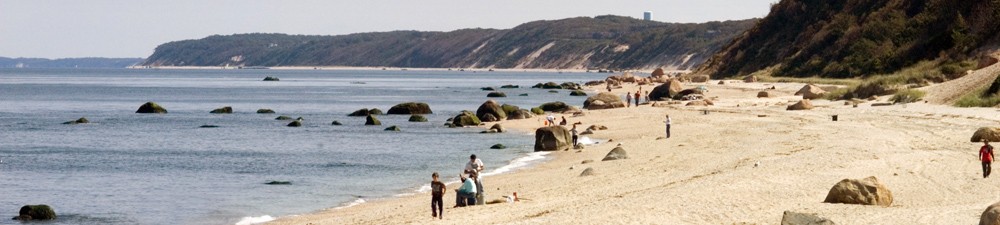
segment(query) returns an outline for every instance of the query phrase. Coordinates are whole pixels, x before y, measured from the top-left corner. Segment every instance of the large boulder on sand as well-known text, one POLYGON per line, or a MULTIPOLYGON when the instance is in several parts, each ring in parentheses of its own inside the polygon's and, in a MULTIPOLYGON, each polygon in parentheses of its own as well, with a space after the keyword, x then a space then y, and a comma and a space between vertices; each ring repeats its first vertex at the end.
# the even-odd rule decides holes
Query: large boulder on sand
POLYGON ((781 225, 833 225, 837 224, 828 219, 820 217, 814 214, 802 213, 795 212, 789 211, 784 211, 781 222, 781 225))
POLYGON ((692 89, 686 89, 672 96, 674 100, 680 100, 689 95, 701 95, 705 94, 700 90, 702 89, 694 88, 692 89))
POLYGON ((767 98, 772 97, 771 93, 770 93, 766 91, 760 91, 759 93, 758 91, 757 98, 767 98))
POLYGON ((752 76, 746 76, 748 77, 744 78, 744 82, 747 83, 753 83, 758 81, 758 78, 756 76, 750 75, 752 76))
POLYGON ((401 103, 396 105, 392 107, 388 110, 387 114, 432 114, 432 111, 427 103, 415 102, 409 102, 405 103, 401 103))
POLYGON ((583 104, 583 107, 590 110, 594 110, 616 108, 621 108, 625 107, 625 105, 620 98, 616 95, 612 93, 608 92, 603 92, 596 95, 588 97, 583 104))
POLYGON ((661 77, 665 75, 665 73, 663 69, 661 68, 657 68, 651 73, 651 77, 661 77))
POLYGON ((26 205, 20 208, 18 216, 14 217, 13 220, 27 221, 32 220, 52 220, 57 218, 57 215, 51 207, 47 205, 26 205))
POLYGON ((480 118, 484 122, 493 122, 503 120, 507 118, 507 116, 500 104, 493 100, 488 100, 479 107, 476 112, 476 116, 480 118), (491 115, 490 119, 488 119, 487 115, 491 115))
POLYGON ((804 99, 792 105, 787 106, 786 110, 809 110, 814 108, 809 99, 804 99))
POLYGON ((795 95, 799 95, 803 96, 803 99, 815 99, 823 97, 826 93, 827 92, 818 86, 812 84, 808 84, 795 93, 795 95))
POLYGON ((681 92, 683 89, 681 85, 679 80, 675 79, 671 79, 671 80, 665 83, 654 88, 649 94, 650 99, 654 101, 658 101, 664 99, 670 99, 674 96, 681 92))
POLYGON ((549 151, 568 150, 572 145, 572 137, 570 132, 564 126, 547 126, 536 129, 534 151, 549 151))
POLYGON ((473 113, 469 111, 465 111, 463 110, 460 114, 453 118, 452 123, 453 125, 457 127, 470 126, 478 126, 481 122, 481 120, 473 113))
POLYGON ((981 142, 983 138, 991 142, 1000 142, 1000 128, 986 127, 981 127, 974 133, 970 140, 972 142, 981 142))
POLYGON ((839 182, 831 188, 824 202, 829 203, 859 204, 864 205, 869 205, 890 206, 893 201, 892 193, 888 188, 879 181, 876 177, 872 176, 861 180, 853 179, 845 179, 839 182))
POLYGON ((573 110, 573 108, 563 102, 556 101, 558 102, 552 102, 544 103, 538 107, 544 111, 557 112, 564 112, 573 110))
POLYGON ((602 160, 603 161, 607 161, 624 159, 628 159, 628 156, 626 152, 622 147, 618 146, 611 150, 602 160))
POLYGON ((382 125, 380 121, 373 115, 369 115, 366 117, 366 121, 365 125, 382 125))
POLYGON ((691 81, 692 82, 698 83, 702 83, 706 82, 710 80, 710 77, 707 75, 691 75, 693 76, 689 76, 689 78, 691 81))
POLYGON ((1000 202, 988 206, 986 210, 981 214, 979 225, 1000 225, 1000 202))
POLYGON ((148 102, 140 106, 136 112, 137 113, 167 113, 167 110, 161 106, 154 102, 148 102))
POLYGON ((531 112, 525 109, 519 109, 516 111, 514 111, 508 114, 508 120, 514 120, 521 119, 532 118, 533 116, 531 112))

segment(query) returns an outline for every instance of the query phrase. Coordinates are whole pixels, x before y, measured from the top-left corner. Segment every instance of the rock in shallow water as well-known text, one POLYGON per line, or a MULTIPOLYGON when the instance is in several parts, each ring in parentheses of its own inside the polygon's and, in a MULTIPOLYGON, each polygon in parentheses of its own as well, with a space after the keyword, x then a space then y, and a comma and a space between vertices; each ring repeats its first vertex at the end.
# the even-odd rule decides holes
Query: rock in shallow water
POLYGON ((167 110, 161 106, 154 102, 148 102, 139 107, 139 109, 135 112, 138 113, 167 113, 167 110))

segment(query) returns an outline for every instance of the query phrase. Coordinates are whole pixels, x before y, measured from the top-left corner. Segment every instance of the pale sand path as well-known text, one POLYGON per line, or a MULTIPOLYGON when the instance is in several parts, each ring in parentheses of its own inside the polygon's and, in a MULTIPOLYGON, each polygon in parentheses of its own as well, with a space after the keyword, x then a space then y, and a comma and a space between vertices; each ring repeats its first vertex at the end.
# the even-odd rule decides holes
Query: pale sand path
MULTIPOLYGON (((967 140, 977 127, 1000 125, 1000 112, 992 108, 966 109, 924 104, 915 104, 873 107, 865 103, 856 108, 823 100, 813 101, 819 108, 808 111, 784 111, 785 107, 773 104, 800 98, 792 95, 803 84, 776 84, 779 98, 755 99, 757 90, 772 85, 765 83, 715 85, 716 80, 703 84, 711 89, 707 96, 720 96, 710 114, 703 115, 698 107, 655 108, 648 106, 586 112, 584 117, 569 117, 571 122, 606 125, 610 130, 596 132, 591 138, 615 141, 588 147, 580 153, 574 150, 554 152, 550 161, 516 172, 486 178, 487 196, 491 200, 515 191, 528 200, 517 203, 446 209, 444 220, 431 219, 428 194, 374 201, 341 210, 326 210, 307 215, 281 218, 269 224, 729 224, 735 223, 778 224, 784 210, 815 213, 841 224, 975 224, 980 214, 987 206, 1000 200, 1000 178, 982 179, 977 155, 978 145, 967 140), (895 200, 892 207, 865 206, 822 203, 830 187, 843 178, 862 178, 875 175, 892 190, 895 200), (601 162, 602 157, 620 141, 631 158, 626 160, 601 162), (669 113, 674 121, 673 136, 670 140, 655 140, 663 134, 663 115, 669 113), (591 166, 597 171, 597 176, 579 177, 580 171, 591 166), (832 114, 838 114, 841 121, 831 122, 832 114), (597 162, 581 165, 581 161, 590 159, 597 162), (759 160, 761 167, 752 166, 759 160)), ((541 124, 536 118, 502 123, 513 132, 533 134, 533 129, 541 124)), ((453 206, 454 191, 445 196, 445 206, 453 206)))

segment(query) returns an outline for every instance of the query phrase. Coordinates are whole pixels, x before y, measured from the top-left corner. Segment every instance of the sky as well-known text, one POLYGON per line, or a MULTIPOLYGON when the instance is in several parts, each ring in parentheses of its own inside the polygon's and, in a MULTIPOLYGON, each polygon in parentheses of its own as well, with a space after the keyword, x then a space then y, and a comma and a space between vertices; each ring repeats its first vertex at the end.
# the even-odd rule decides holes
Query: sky
POLYGON ((616 15, 642 18, 643 11, 652 11, 654 21, 686 23, 745 19, 766 16, 772 3, 778 0, 479 0, 289 0, 285 1, 265 0, 0 0, 0 56, 11 57, 65 58, 76 57, 148 57, 159 44, 177 40, 196 39, 218 34, 224 35, 240 33, 276 33, 322 35, 330 35, 399 30, 446 31, 467 28, 487 28, 508 29, 523 23, 538 20, 551 20, 584 16, 616 15))

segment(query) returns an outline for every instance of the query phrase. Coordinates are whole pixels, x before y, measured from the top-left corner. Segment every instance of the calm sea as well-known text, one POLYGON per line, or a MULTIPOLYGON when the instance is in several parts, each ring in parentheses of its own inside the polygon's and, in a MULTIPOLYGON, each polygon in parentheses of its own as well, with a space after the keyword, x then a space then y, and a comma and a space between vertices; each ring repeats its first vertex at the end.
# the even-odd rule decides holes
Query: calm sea
POLYGON ((484 128, 444 128, 444 121, 462 110, 474 110, 487 99, 482 86, 521 85, 520 89, 502 89, 509 97, 496 100, 526 108, 550 101, 561 101, 580 106, 585 98, 527 88, 536 83, 596 80, 607 74, 569 73, 421 71, 136 70, 124 69, 0 69, 0 224, 19 224, 11 219, 24 204, 47 204, 55 208, 60 218, 51 224, 234 224, 257 219, 307 213, 327 208, 415 192, 438 170, 450 181, 461 171, 470 154, 477 154, 495 172, 508 171, 539 157, 532 152, 533 138, 525 133, 479 134, 484 128), (378 108, 386 111, 395 104, 410 101, 427 102, 434 112, 426 123, 407 123, 408 116, 390 115, 379 116, 385 126, 364 126, 364 118, 345 116, 358 108, 378 108), (133 112, 146 101, 155 101, 169 110, 168 114, 152 115, 133 112), (286 127, 287 121, 273 120, 280 115, 304 118, 304 127, 286 127), (207 112, 222 106, 233 106, 234 114, 218 115, 207 112), (84 117, 92 123, 68 126, 61 123, 84 117), (258 108, 272 108, 278 114, 256 114, 258 108), (501 143, 511 147, 504 150, 489 150, 490 145, 501 143), (403 132, 382 131, 388 125, 399 125, 403 132), (261 82, 264 76, 279 76, 280 82, 261 82), (291 181, 293 185, 264 185, 269 181, 291 181), (215 125, 219 128, 198 128, 203 125, 215 125), (342 122, 343 126, 330 125, 335 120, 342 122))

